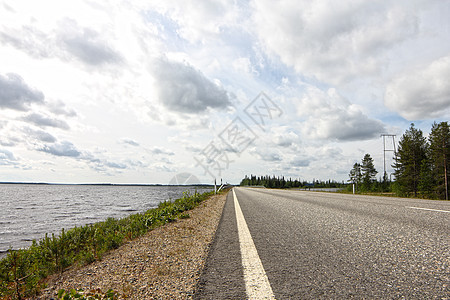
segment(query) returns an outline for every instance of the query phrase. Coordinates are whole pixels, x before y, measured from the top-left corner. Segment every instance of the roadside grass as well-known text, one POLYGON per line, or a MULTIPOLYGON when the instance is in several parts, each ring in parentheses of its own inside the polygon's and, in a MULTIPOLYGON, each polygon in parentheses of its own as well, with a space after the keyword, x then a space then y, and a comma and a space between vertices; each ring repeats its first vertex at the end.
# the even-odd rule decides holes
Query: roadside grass
MULTIPOLYGON (((393 192, 366 192, 358 191, 354 194, 361 195, 377 196, 388 197, 400 197, 393 192)), ((353 191, 345 189, 340 189, 342 190, 337 191, 337 193, 348 194, 353 194, 353 191)))
POLYGON ((67 268, 74 265, 86 265, 101 259, 106 252, 118 248, 126 242, 141 236, 155 228, 174 221, 178 218, 190 218, 186 212, 195 207, 215 192, 200 193, 190 194, 187 190, 182 197, 172 202, 168 201, 161 202, 157 208, 151 209, 144 213, 134 214, 121 219, 109 218, 105 221, 61 231, 60 235, 47 235, 39 241, 34 240, 31 247, 20 250, 10 250, 6 258, 0 260, 0 300, 21 299, 37 295, 41 289, 45 287, 45 278, 52 274, 61 273, 67 268))
MULTIPOLYGON (((383 197, 390 198, 396 197, 395 198, 416 199, 424 200, 441 201, 445 201, 447 200, 438 199, 430 197, 427 195, 419 193, 416 196, 412 195, 400 195, 394 192, 370 192, 358 191, 354 194, 356 195, 377 196, 383 197)), ((337 191, 337 193, 348 194, 353 194, 353 192, 349 190, 343 189, 339 191, 337 191)))

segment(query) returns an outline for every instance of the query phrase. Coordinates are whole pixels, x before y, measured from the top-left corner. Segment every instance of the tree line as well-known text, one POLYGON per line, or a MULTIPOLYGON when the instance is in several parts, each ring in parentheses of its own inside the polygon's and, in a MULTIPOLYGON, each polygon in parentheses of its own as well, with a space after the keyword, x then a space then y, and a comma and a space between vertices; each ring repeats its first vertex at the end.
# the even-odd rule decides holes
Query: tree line
POLYGON ((340 183, 333 180, 323 181, 318 180, 314 180, 310 183, 306 181, 302 181, 298 179, 287 178, 286 180, 284 176, 271 176, 267 175, 263 176, 250 175, 250 177, 246 175, 241 181, 239 186, 263 186, 267 188, 306 188, 310 187, 321 188, 338 188, 343 187, 344 183, 340 183))
POLYGON ((424 137, 422 130, 415 128, 413 123, 400 139, 398 149, 395 153, 393 167, 395 170, 395 181, 392 186, 392 190, 397 194, 401 196, 419 196, 428 198, 448 200, 449 167, 450 159, 450 128, 448 122, 433 123, 431 131, 428 138, 424 137))
POLYGON ((240 186, 263 186, 267 188, 298 188, 309 187, 332 188, 347 188, 351 190, 354 183, 357 192, 391 192, 398 196, 410 196, 434 199, 448 199, 450 152, 450 128, 448 122, 434 122, 428 138, 423 136, 423 132, 412 123, 399 140, 398 148, 394 153, 394 162, 392 166, 394 170, 394 181, 385 173, 377 179, 378 172, 374 166, 374 162, 369 153, 365 154, 361 161, 354 164, 349 174, 349 179, 347 184, 337 182, 332 180, 324 181, 315 180, 311 183, 291 178, 287 179, 283 176, 247 176, 241 181, 240 186))

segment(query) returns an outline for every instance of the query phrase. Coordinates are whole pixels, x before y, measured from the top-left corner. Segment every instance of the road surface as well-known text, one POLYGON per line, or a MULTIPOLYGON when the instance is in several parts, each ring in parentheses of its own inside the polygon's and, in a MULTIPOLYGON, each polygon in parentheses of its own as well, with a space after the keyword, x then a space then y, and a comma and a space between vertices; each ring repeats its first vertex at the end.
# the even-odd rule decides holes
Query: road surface
POLYGON ((312 192, 248 188, 235 188, 228 193, 226 205, 194 299, 296 299, 363 298, 450 299, 450 202, 312 192))

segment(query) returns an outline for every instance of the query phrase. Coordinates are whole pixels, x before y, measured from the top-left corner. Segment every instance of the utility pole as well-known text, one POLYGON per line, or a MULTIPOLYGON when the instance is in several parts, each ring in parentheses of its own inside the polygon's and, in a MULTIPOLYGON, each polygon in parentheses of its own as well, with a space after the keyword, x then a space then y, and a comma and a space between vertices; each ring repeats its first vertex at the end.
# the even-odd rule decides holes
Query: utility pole
POLYGON ((391 151, 395 153, 396 152, 395 143, 395 136, 397 135, 389 134, 381 134, 381 137, 383 137, 383 145, 384 163, 384 169, 383 178, 386 174, 386 153, 387 151, 391 151), (393 149, 386 149, 386 137, 392 137, 393 147, 393 149))

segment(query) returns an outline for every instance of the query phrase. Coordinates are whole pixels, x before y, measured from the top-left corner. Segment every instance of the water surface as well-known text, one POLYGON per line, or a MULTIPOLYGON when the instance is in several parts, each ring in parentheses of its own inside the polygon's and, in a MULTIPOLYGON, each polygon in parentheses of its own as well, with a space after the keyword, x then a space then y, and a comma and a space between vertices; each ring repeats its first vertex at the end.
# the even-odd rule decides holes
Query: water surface
POLYGON ((27 184, 0 184, 0 256, 4 256, 8 249, 17 249, 30 246, 33 239, 39 240, 47 233, 59 234, 62 228, 68 229, 78 226, 102 221, 109 217, 121 218, 134 213, 143 212, 156 206, 161 202, 167 200, 173 200, 181 197, 184 191, 188 190, 192 192, 196 189, 201 193, 212 189, 203 187, 171 186, 128 186, 106 185, 49 185, 27 184))

